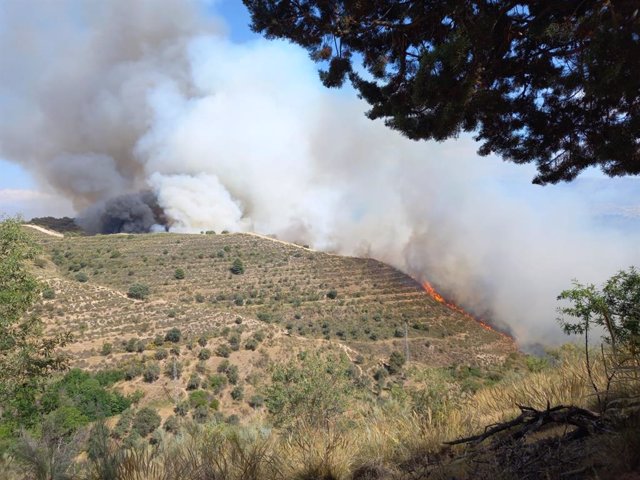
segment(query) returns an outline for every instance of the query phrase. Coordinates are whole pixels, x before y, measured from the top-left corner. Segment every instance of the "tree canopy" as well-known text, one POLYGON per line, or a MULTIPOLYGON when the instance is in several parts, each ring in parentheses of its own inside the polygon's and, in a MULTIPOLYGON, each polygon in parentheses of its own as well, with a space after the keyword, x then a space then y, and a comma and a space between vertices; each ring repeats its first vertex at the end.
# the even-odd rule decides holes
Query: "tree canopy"
POLYGON ((481 156, 495 153, 514 163, 536 163, 538 171, 533 183, 545 184, 572 180, 586 167, 597 166, 609 177, 640 173, 640 14, 637 0, 573 0, 559 1, 379 0, 367 2, 356 0, 243 0, 252 15, 252 29, 271 38, 286 38, 308 49, 313 59, 322 64, 321 79, 326 87, 339 87, 349 78, 359 95, 372 106, 367 115, 372 119, 384 119, 387 125, 413 139, 443 140, 465 132, 474 132, 481 156))
POLYGON ((0 413, 6 415, 25 414, 25 409, 35 408, 34 399, 38 391, 51 372, 65 368, 67 358, 56 349, 69 339, 68 335, 60 335, 56 337, 44 337, 43 332, 43 324, 37 316, 28 314, 40 294, 40 285, 36 278, 30 273, 27 262, 35 257, 38 250, 30 236, 25 232, 17 219, 7 219, 0 222, 0 406, 0 413))

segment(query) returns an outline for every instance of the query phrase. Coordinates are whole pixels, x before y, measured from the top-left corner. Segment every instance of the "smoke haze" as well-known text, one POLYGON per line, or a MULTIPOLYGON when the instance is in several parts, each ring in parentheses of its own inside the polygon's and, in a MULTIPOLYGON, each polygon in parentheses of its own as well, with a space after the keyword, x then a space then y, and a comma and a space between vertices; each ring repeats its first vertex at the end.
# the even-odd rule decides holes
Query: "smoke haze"
POLYGON ((521 342, 561 340, 555 320, 556 295, 575 278, 599 283, 615 272, 639 261, 638 236, 605 226, 593 213, 586 194, 564 187, 536 187, 528 184, 534 173, 529 168, 475 157, 475 144, 467 137, 444 143, 415 143, 362 116, 366 108, 352 92, 324 90, 306 53, 288 43, 261 41, 238 45, 227 40, 222 23, 201 14, 199 4, 180 0, 117 0, 101 2, 25 0, 0 5, 0 155, 29 169, 41 182, 72 201, 88 231, 147 231, 160 223, 179 233, 206 230, 254 231, 340 253, 370 256, 390 263, 419 279, 428 279, 448 297, 510 329, 521 342))

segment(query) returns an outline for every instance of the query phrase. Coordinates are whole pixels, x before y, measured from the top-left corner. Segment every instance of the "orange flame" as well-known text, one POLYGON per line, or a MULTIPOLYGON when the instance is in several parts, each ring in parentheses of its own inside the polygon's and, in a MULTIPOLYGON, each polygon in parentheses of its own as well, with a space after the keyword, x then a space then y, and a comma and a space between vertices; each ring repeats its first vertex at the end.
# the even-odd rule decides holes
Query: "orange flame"
POLYGON ((436 301, 445 305, 449 308, 476 322, 484 329, 498 334, 507 339, 512 340, 514 339, 507 334, 500 332, 481 320, 472 316, 461 308, 453 303, 446 301, 444 297, 436 291, 434 287, 427 281, 423 281, 422 286, 423 288, 428 295, 436 301))

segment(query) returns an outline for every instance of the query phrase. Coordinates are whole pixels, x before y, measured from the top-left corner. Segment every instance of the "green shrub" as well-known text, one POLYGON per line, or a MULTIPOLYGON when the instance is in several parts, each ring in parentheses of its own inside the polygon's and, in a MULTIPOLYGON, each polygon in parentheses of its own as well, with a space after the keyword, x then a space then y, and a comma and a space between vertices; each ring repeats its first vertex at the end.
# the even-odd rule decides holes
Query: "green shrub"
POLYGON ((130 407, 131 401, 118 393, 108 391, 95 376, 78 369, 72 369, 61 379, 48 386, 41 399, 41 406, 45 413, 51 412, 63 406, 69 406, 73 407, 90 421, 118 414, 130 407))
POLYGON ((320 427, 345 410, 349 400, 353 395, 355 384, 348 376, 348 368, 350 363, 346 358, 331 356, 324 358, 317 355, 306 354, 300 356, 284 365, 276 365, 272 373, 271 384, 264 388, 265 403, 271 415, 276 426, 285 426, 301 422, 320 427))
POLYGON ((259 345, 257 340, 256 339, 252 337, 245 342, 245 344, 244 348, 247 350, 255 351, 259 345))
POLYGON ((228 341, 230 348, 234 351, 235 351, 239 350, 241 338, 239 334, 238 333, 234 333, 229 337, 228 341))
POLYGON ((178 280, 181 280, 185 278, 185 271, 181 268, 177 268, 174 273, 174 278, 178 280))
POLYGON ((206 406, 209 402, 209 397, 207 393, 203 390, 192 391, 189 395, 189 402, 192 408, 196 408, 200 406, 206 406))
POLYGON ((202 348, 198 354, 198 359, 201 360, 208 360, 211 356, 211 352, 210 350, 206 348, 202 348))
POLYGON ((47 264, 47 262, 44 258, 38 257, 34 259, 34 265, 39 268, 45 268, 47 264))
POLYGON ((194 421, 201 424, 206 423, 209 419, 209 409, 207 405, 200 405, 194 409, 192 415, 194 421))
POLYGON ((145 368, 143 374, 143 378, 145 382, 150 383, 154 382, 159 378, 160 374, 160 367, 157 363, 153 362, 148 364, 145 368))
POLYGON ((333 290, 329 290, 326 295, 329 299, 333 299, 337 298, 338 293, 337 292, 335 289, 331 289, 333 290))
POLYGON ((120 369, 106 369, 98 371, 94 374, 94 378, 98 381, 101 386, 106 387, 110 386, 120 381, 124 380, 124 370, 120 369))
POLYGON ((183 366, 181 362, 174 358, 166 363, 164 372, 165 376, 166 376, 172 379, 177 379, 181 377, 183 369, 183 366))
POLYGON ((123 342, 124 344, 124 351, 130 353, 132 353, 136 351, 136 343, 137 339, 135 338, 131 338, 125 342, 123 342))
POLYGON ((125 351, 129 353, 135 352, 136 350, 136 344, 138 340, 139 339, 133 338, 132 338, 125 342, 125 351))
POLYGON ((114 438, 119 439, 124 439, 129 432, 133 418, 133 413, 130 409, 126 409, 122 414, 118 420, 111 434, 114 438))
POLYGON ((216 355, 222 357, 227 358, 229 357, 231 352, 231 348, 226 344, 222 344, 217 347, 215 351, 216 355))
POLYGON ((194 372, 195 373, 192 373, 188 380, 186 387, 187 390, 195 390, 199 388, 201 380, 200 379, 199 375, 194 372))
POLYGON ((161 334, 157 334, 154 339, 153 343, 157 346, 162 346, 164 343, 164 338, 161 334))
POLYGON ((217 372, 220 373, 226 373, 227 369, 229 368, 231 364, 230 364, 229 360, 225 359, 226 360, 221 361, 217 368, 217 372))
POLYGON ((180 341, 181 337, 181 331, 177 328, 175 327, 171 329, 166 333, 164 340, 169 342, 176 343, 180 341))
POLYGON ((180 425, 180 421, 176 416, 172 415, 165 420, 165 421, 163 425, 163 429, 168 432, 170 433, 174 433, 174 434, 178 432, 180 425))
POLYGON ((258 312, 257 314, 257 318, 261 321, 265 322, 266 323, 271 323, 272 319, 272 315, 268 312, 258 312))
POLYGON ((104 356, 110 355, 112 353, 112 349, 113 347, 111 343, 106 342, 102 344, 101 353, 104 356))
POLYGON ((243 399, 244 395, 244 390, 242 386, 238 385, 231 392, 231 396, 233 400, 238 401, 243 399))
POLYGON ((75 278, 78 282, 83 283, 87 282, 88 281, 88 277, 86 273, 84 272, 80 272, 75 275, 75 278))
POLYGON ((163 360, 167 358, 168 357, 168 353, 166 349, 162 348, 160 348, 156 350, 154 356, 156 360, 163 360))
POLYGON ((145 437, 151 433, 159 427, 161 422, 161 418, 155 410, 149 407, 142 407, 135 415, 133 419, 132 426, 133 430, 142 437, 145 437))
POLYGON ((245 270, 243 263, 239 258, 236 258, 233 262, 231 267, 230 268, 231 273, 238 275, 242 274, 246 271, 245 270))
POLYGON ((209 377, 209 384, 211 388, 216 395, 222 392, 227 385, 228 382, 226 376, 218 374, 214 374, 209 377))
POLYGON ((127 295, 129 298, 143 300, 148 297, 150 291, 148 286, 140 283, 135 283, 130 286, 127 295))
POLYGON ((205 347, 207 345, 208 341, 206 337, 204 336, 202 336, 198 338, 198 343, 201 347, 205 347))
POLYGON ((178 415, 184 417, 188 413, 189 409, 189 402, 185 401, 184 401, 177 403, 175 407, 174 408, 174 412, 178 415))
POLYGON ((260 395, 254 395, 249 399, 248 403, 252 408, 256 409, 261 408, 264 404, 265 400, 263 399, 265 398, 260 395))
POLYGON ((237 366, 235 365, 228 365, 230 366, 226 369, 225 373, 230 384, 234 385, 238 383, 239 377, 239 371, 237 366))
POLYGON ((46 300, 50 300, 55 298, 55 291, 50 287, 45 287, 42 292, 42 298, 46 300))
POLYGON ((392 352, 388 361, 387 369, 391 375, 395 374, 401 371, 406 361, 405 356, 401 352, 395 351, 392 352))
POLYGON ((134 361, 127 365, 124 371, 125 380, 132 380, 139 376, 143 373, 144 369, 143 364, 138 361, 134 361))

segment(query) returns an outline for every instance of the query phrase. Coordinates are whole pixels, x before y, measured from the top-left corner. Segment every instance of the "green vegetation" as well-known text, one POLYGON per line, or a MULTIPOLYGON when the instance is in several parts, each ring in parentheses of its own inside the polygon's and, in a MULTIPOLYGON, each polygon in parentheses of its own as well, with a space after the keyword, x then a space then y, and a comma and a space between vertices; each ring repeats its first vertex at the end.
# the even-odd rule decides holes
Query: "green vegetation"
POLYGON ((176 343, 180 341, 181 337, 181 331, 177 328, 175 327, 171 329, 165 334, 164 340, 169 342, 176 343))
POLYGON ((132 427, 134 431, 142 437, 145 437, 150 434, 160 426, 161 422, 161 418, 156 411, 150 408, 144 407, 137 412, 134 417, 132 427))
POLYGON ((184 269, 180 268, 177 268, 174 272, 174 278, 178 280, 181 280, 185 278, 185 273, 184 269))
POLYGON ((69 335, 62 335, 52 338, 43 337, 43 322, 34 315, 25 315, 40 296, 40 284, 29 272, 27 262, 35 257, 38 249, 31 237, 25 233, 17 219, 6 219, 0 223, 0 400, 2 421, 9 423, 8 433, 19 426, 30 426, 35 422, 38 414, 36 405, 46 381, 53 372, 63 370, 66 366, 67 358, 58 352, 69 339, 69 335))
POLYGON ((149 288, 147 285, 136 283, 129 287, 127 295, 130 298, 136 299, 143 300, 147 298, 150 292, 149 288))
POLYGON ((88 275, 84 272, 80 272, 75 275, 75 278, 78 282, 83 283, 88 281, 88 275))
MULTIPOLYGON (((122 473, 92 477, 103 456, 135 478, 200 478, 252 478, 249 469, 261 478, 330 478, 348 480, 374 474, 381 478, 482 478, 527 478, 509 462, 500 442, 484 441, 476 450, 462 446, 442 448, 443 442, 484 431, 485 426, 518 416, 517 404, 543 409, 562 403, 603 412, 592 384, 598 386, 609 428, 621 432, 609 409, 631 426, 634 419, 618 412, 622 394, 635 399, 640 390, 618 373, 607 391, 608 372, 633 365, 614 363, 607 338, 605 354, 568 347, 548 352, 542 359, 516 353, 511 342, 428 297, 419 286, 398 271, 371 260, 326 255, 246 235, 153 235, 80 237, 73 239, 40 238, 45 252, 57 260, 43 269, 32 268, 57 294, 47 301, 37 292, 28 311, 41 315, 54 335, 70 327, 77 333, 71 359, 76 369, 67 376, 50 370, 31 399, 17 399, 0 424, 0 464, 8 458, 9 479, 31 476, 33 461, 44 451, 65 475, 87 478, 129 478, 122 473), (153 301, 137 302, 124 297, 133 283, 147 284, 154 293, 153 301), (235 257, 252 266, 241 275, 231 275, 228 264, 235 257), (171 278, 177 262, 190 274, 178 283, 171 278), (91 286, 75 282, 73 276, 81 270, 91 274, 91 286), (490 460, 473 456, 484 451, 490 460), (101 422, 115 413, 120 418, 101 422), (403 356, 408 346, 411 362, 403 356), (122 256, 109 258, 116 249, 122 256)), ((606 315, 614 315, 616 352, 624 359, 634 347, 633 312, 635 273, 632 269, 613 283, 621 288, 593 291, 612 303, 606 315)), ((524 442, 509 443, 520 458, 537 458, 532 452, 545 452, 534 434, 524 442)), ((547 431, 557 459, 573 444, 562 436, 565 428, 547 431)), ((611 445, 623 452, 617 437, 595 429, 583 441, 611 445)), ((553 458, 530 467, 538 478, 557 478, 553 458)), ((599 309, 589 315, 590 336, 596 331, 599 309)), ((583 319, 565 314, 565 322, 581 324, 583 319)), ((616 476, 622 470, 598 459, 616 476)), ((624 433, 627 446, 635 445, 631 433, 624 433)))
POLYGON ((344 357, 325 359, 312 354, 302 353, 297 360, 281 366, 276 366, 272 374, 272 383, 264 391, 265 403, 276 425, 283 426, 302 422, 319 427, 343 412, 350 397, 354 392, 355 384, 349 373, 348 362, 344 357))
POLYGON ((231 273, 238 275, 242 274, 246 271, 245 270, 243 263, 239 258, 236 258, 233 262, 231 267, 230 268, 231 273))

